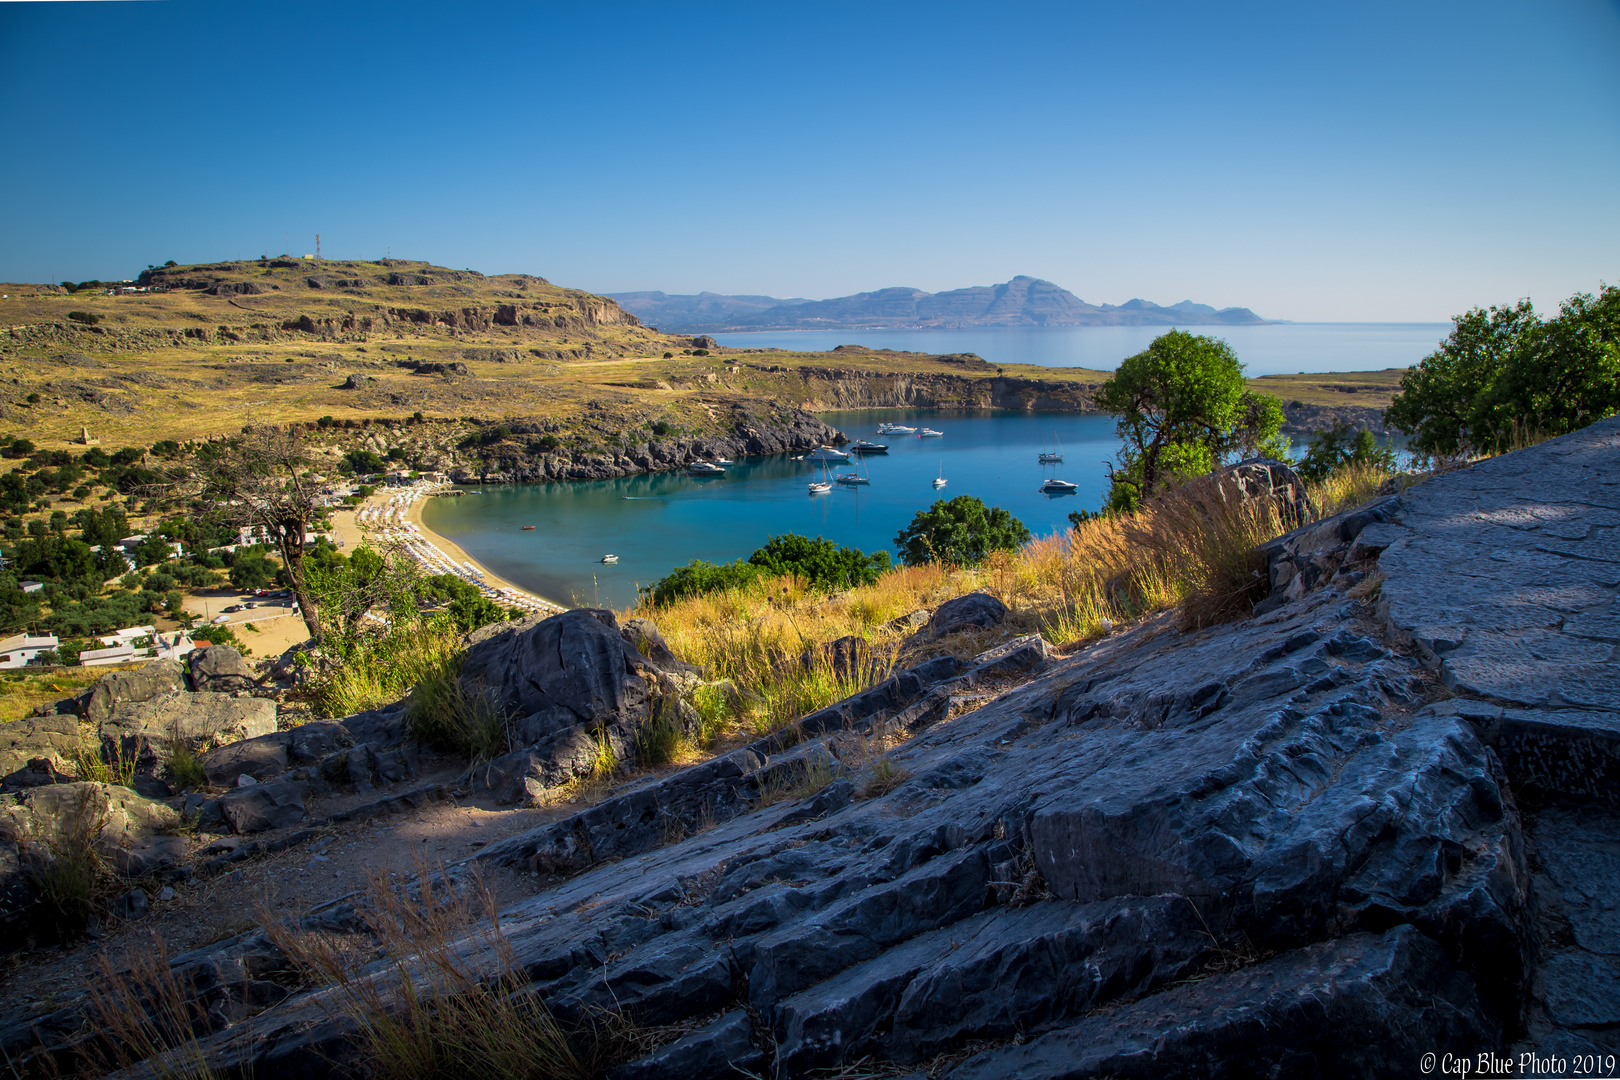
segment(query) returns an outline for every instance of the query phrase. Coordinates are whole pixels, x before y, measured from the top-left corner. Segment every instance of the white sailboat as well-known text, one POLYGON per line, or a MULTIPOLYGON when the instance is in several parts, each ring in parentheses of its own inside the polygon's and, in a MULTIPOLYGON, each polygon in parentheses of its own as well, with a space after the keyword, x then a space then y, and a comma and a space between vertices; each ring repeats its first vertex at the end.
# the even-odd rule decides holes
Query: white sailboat
POLYGON ((941 457, 939 475, 932 481, 932 485, 935 489, 939 489, 945 487, 947 483, 946 479, 943 475, 943 461, 941 457))
POLYGON ((825 479, 825 465, 823 465, 823 478, 819 480, 813 479, 808 485, 808 493, 813 496, 814 495, 829 493, 832 489, 832 483, 825 479))
POLYGON ((1043 464, 1053 464, 1062 463, 1064 459, 1062 449, 1055 430, 1054 431, 1054 445, 1052 451, 1042 451, 1039 455, 1039 462, 1043 464))

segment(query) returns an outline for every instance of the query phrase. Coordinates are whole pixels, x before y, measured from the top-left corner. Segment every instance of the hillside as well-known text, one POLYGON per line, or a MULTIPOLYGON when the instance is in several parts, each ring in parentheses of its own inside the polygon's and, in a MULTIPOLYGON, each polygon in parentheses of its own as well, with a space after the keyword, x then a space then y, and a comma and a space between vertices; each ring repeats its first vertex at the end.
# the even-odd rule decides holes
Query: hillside
POLYGON ((1051 282, 1021 275, 1004 284, 956 289, 932 294, 915 288, 894 287, 825 300, 777 300, 761 296, 729 296, 707 292, 694 295, 670 295, 659 292, 615 293, 612 298, 647 322, 668 330, 692 333, 737 330, 920 328, 946 329, 1007 326, 1162 325, 1234 325, 1266 322, 1245 307, 1220 309, 1186 300, 1167 307, 1136 298, 1121 305, 1091 305, 1051 282))
MULTIPOLYGON (((708 438, 751 442, 762 431, 764 445, 815 437, 804 411, 891 406, 1085 410, 1106 372, 992 364, 976 356, 907 353, 850 345, 823 353, 718 348, 712 339, 674 336, 651 329, 613 300, 520 274, 490 276, 404 260, 320 262, 281 259, 158 268, 125 285, 66 288, 0 284, 0 369, 10 380, 0 400, 0 434, 25 436, 44 449, 72 449, 85 431, 109 448, 227 434, 249 423, 322 423, 335 442, 361 440, 399 448, 415 468, 468 469, 476 475, 546 478, 621 475, 682 461, 708 438)), ((1303 404, 1289 415, 1300 427, 1323 426, 1340 406, 1382 409, 1398 375, 1292 377, 1274 392, 1303 404)), ((980 308, 1006 313, 1024 308, 988 289, 977 300, 935 299, 933 310, 980 308)))

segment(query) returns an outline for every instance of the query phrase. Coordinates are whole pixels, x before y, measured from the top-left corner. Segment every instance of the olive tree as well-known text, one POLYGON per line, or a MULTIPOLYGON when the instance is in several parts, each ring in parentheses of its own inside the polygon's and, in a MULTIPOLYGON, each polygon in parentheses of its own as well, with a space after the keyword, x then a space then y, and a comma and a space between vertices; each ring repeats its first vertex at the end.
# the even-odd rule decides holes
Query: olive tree
POLYGON ((1280 457, 1287 452, 1286 438, 1278 434, 1284 417, 1277 399, 1248 390, 1241 365, 1228 343, 1218 339, 1173 330, 1156 338, 1146 350, 1124 360, 1111 378, 1100 387, 1095 399, 1097 406, 1118 415, 1117 430, 1123 443, 1117 468, 1113 470, 1109 504, 1116 509, 1130 509, 1168 485, 1211 472, 1234 453, 1280 457))
POLYGON ((195 446, 172 474, 180 491, 231 525, 261 527, 267 542, 281 557, 289 585, 311 637, 319 641, 322 632, 318 605, 308 586, 304 557, 309 531, 321 507, 321 490, 311 470, 311 458, 300 431, 264 426, 247 427, 240 435, 195 446))

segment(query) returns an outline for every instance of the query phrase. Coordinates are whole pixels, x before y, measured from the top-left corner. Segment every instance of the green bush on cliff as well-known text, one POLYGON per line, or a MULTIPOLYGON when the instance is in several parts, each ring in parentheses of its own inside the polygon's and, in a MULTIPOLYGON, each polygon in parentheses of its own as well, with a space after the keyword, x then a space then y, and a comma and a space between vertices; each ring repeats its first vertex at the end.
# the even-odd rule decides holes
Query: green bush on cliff
POLYGON ((1557 316, 1543 321, 1527 299, 1511 307, 1477 308, 1455 318, 1452 331, 1436 350, 1407 372, 1385 418, 1412 436, 1411 449, 1418 454, 1443 457, 1505 451, 1531 438, 1556 436, 1578 429, 1620 411, 1620 287, 1605 285, 1595 294, 1579 293, 1563 303, 1557 316))
POLYGON ((730 564, 717 564, 695 559, 641 591, 657 607, 685 597, 744 587, 762 578, 795 575, 810 589, 825 590, 870 584, 891 567, 890 555, 884 550, 869 555, 854 548, 840 546, 822 538, 812 539, 796 534, 774 536, 747 558, 730 564))
POLYGON ((1030 530, 1007 510, 988 506, 975 496, 962 495, 949 500, 937 500, 929 509, 918 512, 909 526, 898 534, 895 541, 902 562, 910 566, 939 562, 960 566, 977 566, 993 551, 1016 549, 1031 538, 1030 530))

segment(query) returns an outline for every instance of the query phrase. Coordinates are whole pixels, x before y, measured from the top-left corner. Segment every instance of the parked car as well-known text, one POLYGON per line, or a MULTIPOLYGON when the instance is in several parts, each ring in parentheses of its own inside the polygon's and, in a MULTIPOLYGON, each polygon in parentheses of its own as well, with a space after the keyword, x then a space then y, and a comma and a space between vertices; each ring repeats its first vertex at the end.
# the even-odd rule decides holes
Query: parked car
POLYGON ((222 614, 223 615, 215 616, 211 621, 211 623, 216 625, 229 622, 229 616, 222 614))
POLYGON ((247 601, 243 606, 244 608, 249 610, 254 609, 258 606, 257 602, 253 601, 247 601))
POLYGON ((244 610, 243 605, 238 604, 225 607, 223 610, 226 614, 239 612, 244 610))

